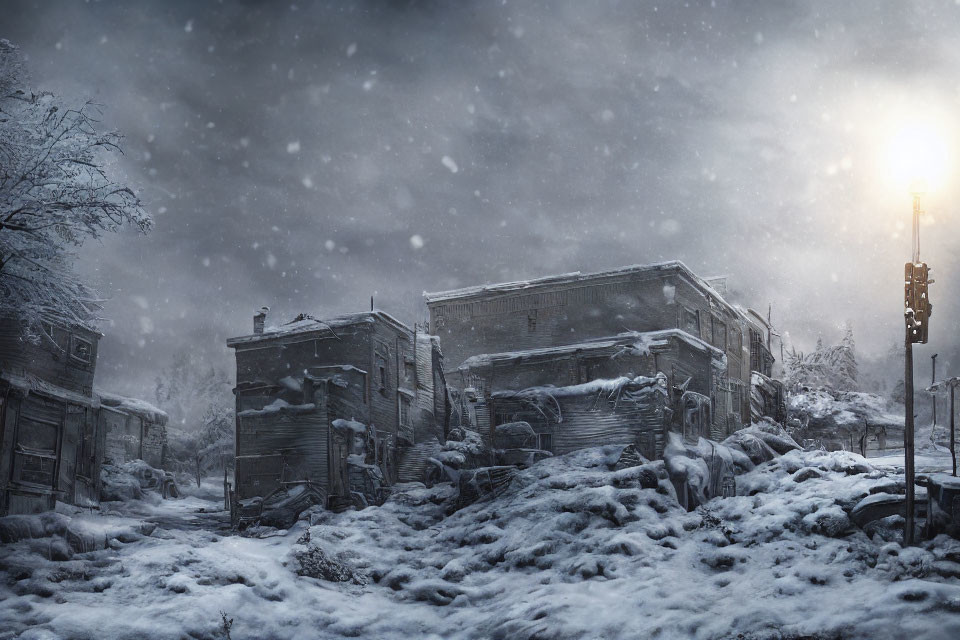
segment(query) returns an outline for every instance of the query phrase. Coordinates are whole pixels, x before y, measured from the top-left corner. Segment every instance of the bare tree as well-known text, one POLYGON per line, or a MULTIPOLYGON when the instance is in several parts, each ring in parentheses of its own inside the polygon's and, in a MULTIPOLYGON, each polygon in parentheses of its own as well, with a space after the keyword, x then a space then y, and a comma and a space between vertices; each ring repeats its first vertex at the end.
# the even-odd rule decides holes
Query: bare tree
POLYGON ((30 92, 20 51, 7 40, 0 40, 0 317, 17 317, 26 335, 39 340, 41 323, 52 322, 90 326, 100 305, 95 292, 77 276, 72 267, 73 255, 70 248, 130 223, 142 232, 148 231, 152 223, 133 190, 109 177, 106 161, 112 153, 122 153, 120 133, 100 130, 100 107, 90 101, 74 109, 49 92, 30 92))
POLYGON ((210 406, 226 398, 232 399, 230 378, 227 372, 207 362, 193 350, 185 348, 173 353, 169 366, 163 368, 155 380, 154 392, 156 401, 170 416, 171 423, 190 431, 195 431, 201 428, 205 419, 204 414, 210 406))

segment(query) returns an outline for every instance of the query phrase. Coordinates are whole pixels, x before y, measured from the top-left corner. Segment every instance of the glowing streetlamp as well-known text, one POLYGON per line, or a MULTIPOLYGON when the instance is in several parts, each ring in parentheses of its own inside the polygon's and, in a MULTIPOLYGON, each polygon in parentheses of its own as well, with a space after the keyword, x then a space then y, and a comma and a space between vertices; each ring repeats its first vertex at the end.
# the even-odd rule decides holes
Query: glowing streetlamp
POLYGON ((946 168, 946 146, 929 128, 911 127, 903 130, 893 141, 890 152, 891 166, 898 179, 909 178, 912 198, 912 248, 911 261, 905 264, 905 297, 904 308, 905 330, 905 366, 904 370, 905 402, 904 448, 905 452, 906 502, 904 545, 913 544, 915 529, 915 469, 914 426, 913 343, 927 343, 930 314, 932 310, 928 295, 929 269, 920 259, 919 218, 923 213, 921 200, 931 182, 936 183, 942 179, 946 168))

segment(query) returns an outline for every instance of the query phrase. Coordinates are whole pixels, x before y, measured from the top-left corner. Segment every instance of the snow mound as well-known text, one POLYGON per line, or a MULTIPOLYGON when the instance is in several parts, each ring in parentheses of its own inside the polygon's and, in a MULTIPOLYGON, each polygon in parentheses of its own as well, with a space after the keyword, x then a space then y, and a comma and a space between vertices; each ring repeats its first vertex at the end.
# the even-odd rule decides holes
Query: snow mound
POLYGON ((179 497, 180 491, 170 473, 153 467, 142 460, 136 459, 120 465, 104 464, 101 468, 101 501, 121 501, 142 499, 147 491, 157 492, 163 497, 179 497))

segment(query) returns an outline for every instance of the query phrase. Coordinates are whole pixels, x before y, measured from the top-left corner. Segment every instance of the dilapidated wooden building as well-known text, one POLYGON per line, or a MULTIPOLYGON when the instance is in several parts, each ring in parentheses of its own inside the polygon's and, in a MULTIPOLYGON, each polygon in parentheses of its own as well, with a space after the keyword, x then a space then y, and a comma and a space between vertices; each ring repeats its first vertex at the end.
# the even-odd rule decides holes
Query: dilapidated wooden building
POLYGON ((446 431, 446 395, 439 344, 435 338, 419 334, 385 312, 374 311, 322 319, 301 315, 289 324, 266 328, 264 313, 254 316, 254 334, 229 339, 226 344, 235 350, 237 367, 236 406, 236 497, 241 500, 264 495, 287 484, 308 481, 334 499, 349 500, 358 490, 350 475, 357 470, 380 475, 384 485, 396 482, 401 452, 421 441, 441 441, 446 431), (365 443, 360 452, 357 447, 357 437, 365 443), (364 433, 354 433, 361 424, 364 433))
POLYGON ((762 340, 751 341, 750 329, 757 325, 741 310, 727 302, 719 292, 679 261, 675 261, 586 274, 574 273, 524 281, 473 287, 425 295, 430 317, 430 331, 442 340, 448 374, 469 358, 487 353, 517 352, 564 347, 594 339, 604 339, 628 331, 641 333, 675 328, 713 347, 722 354, 726 368, 717 378, 711 397, 713 423, 711 431, 716 437, 733 431, 750 420, 750 362, 770 362, 769 350, 762 340))
POLYGON ((712 403, 727 369, 722 351, 677 328, 646 333, 626 332, 616 336, 556 347, 471 356, 459 368, 459 382, 466 390, 472 420, 480 433, 496 444, 496 426, 521 421, 529 423, 537 434, 537 447, 559 455, 586 446, 617 443, 634 444, 646 457, 655 458, 662 456, 666 431, 673 430, 695 442, 699 437, 719 437, 712 416, 712 403))
POLYGON ((57 500, 84 505, 97 503, 99 496, 99 462, 102 458, 102 440, 97 429, 99 401, 93 392, 93 382, 100 334, 92 329, 78 326, 66 327, 50 324, 43 326, 44 334, 35 341, 24 339, 19 324, 9 320, 0 324, 0 479, 0 513, 29 513, 52 509, 57 500))
POLYGON ((143 460, 152 467, 159 468, 164 466, 164 459, 167 442, 167 414, 153 405, 142 400, 122 396, 98 389, 95 393, 100 399, 99 422, 105 441, 103 462, 118 465, 136 459, 143 460))
POLYGON ((0 513, 33 513, 53 509, 57 501, 83 506, 99 505, 101 482, 101 465, 105 462, 120 463, 141 457, 154 467, 162 467, 166 437, 166 414, 145 402, 93 389, 100 333, 88 327, 46 324, 38 340, 25 340, 16 322, 0 322, 0 488, 0 513))

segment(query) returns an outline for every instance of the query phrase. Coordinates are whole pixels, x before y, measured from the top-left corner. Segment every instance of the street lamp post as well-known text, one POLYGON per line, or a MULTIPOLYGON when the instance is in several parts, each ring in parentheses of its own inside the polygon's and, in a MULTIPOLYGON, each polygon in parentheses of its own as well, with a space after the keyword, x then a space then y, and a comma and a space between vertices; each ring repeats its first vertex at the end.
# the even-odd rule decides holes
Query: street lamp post
POLYGON ((905 301, 904 306, 905 328, 905 356, 904 361, 905 411, 904 439, 906 494, 905 528, 903 541, 905 545, 913 545, 915 529, 915 456, 914 441, 915 431, 913 361, 912 343, 927 343, 929 318, 932 308, 929 302, 927 287, 932 281, 928 279, 929 270, 926 264, 920 261, 919 216, 923 213, 921 209, 921 197, 925 189, 922 182, 918 181, 911 188, 913 200, 912 225, 912 261, 905 265, 905 301))
POLYGON ((915 477, 914 462, 914 406, 912 337, 910 327, 913 315, 911 309, 906 310, 907 326, 905 344, 905 369, 904 373, 905 395, 905 417, 904 442, 906 491, 905 500, 905 524, 903 542, 905 546, 913 544, 914 520, 915 477))
MULTIPOLYGON (((934 429, 937 424, 937 409, 936 396, 932 395, 932 422, 934 429)), ((936 360, 939 355, 935 353, 931 356, 932 364, 932 372, 931 385, 934 385, 936 382, 936 360)))

